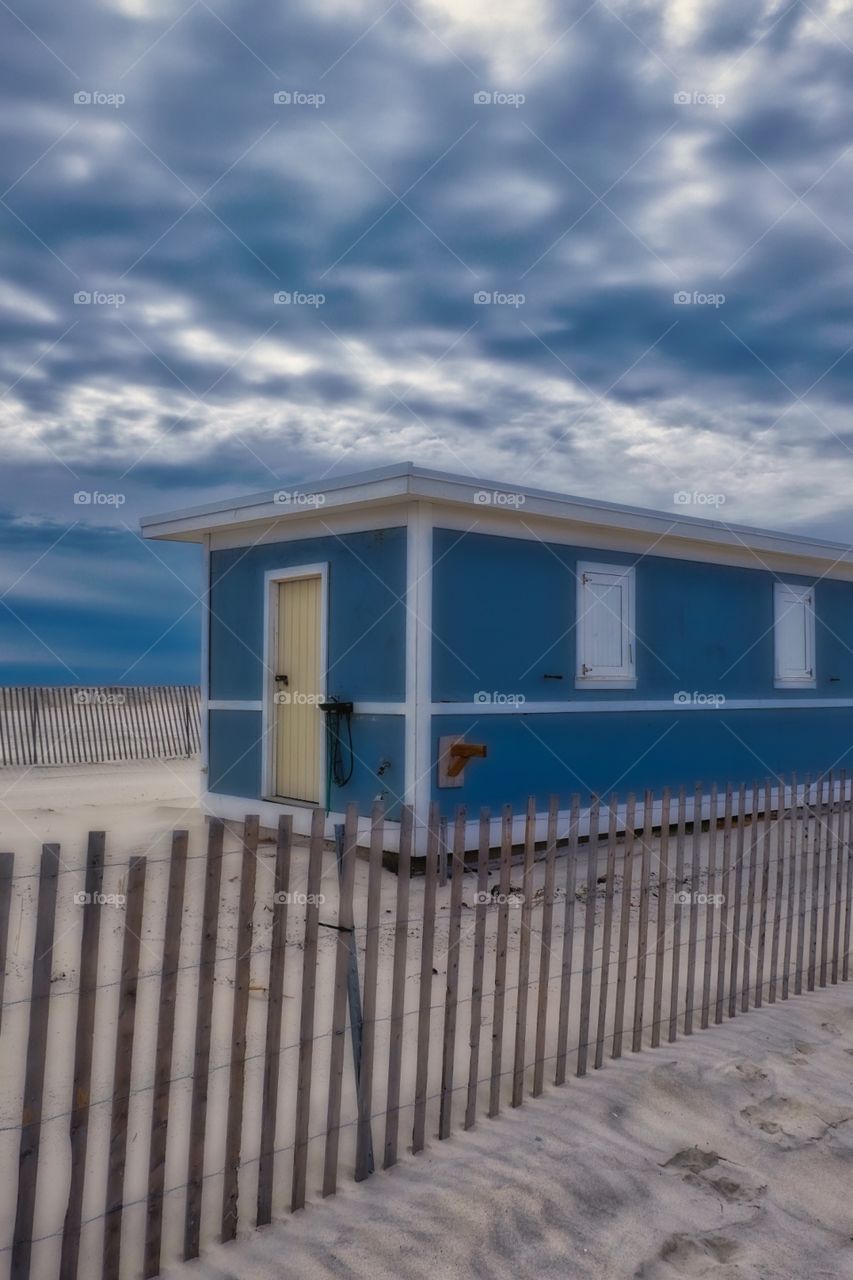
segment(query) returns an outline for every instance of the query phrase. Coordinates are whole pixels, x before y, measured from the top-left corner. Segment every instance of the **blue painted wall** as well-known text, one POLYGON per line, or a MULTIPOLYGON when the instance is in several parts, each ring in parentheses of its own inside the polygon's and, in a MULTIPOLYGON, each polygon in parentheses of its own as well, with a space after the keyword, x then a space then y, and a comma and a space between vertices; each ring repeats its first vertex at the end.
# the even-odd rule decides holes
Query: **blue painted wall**
MULTIPOLYGON (((353 731, 354 766, 351 781, 341 789, 332 782, 329 808, 342 811, 348 802, 356 800, 362 813, 368 813, 375 798, 384 798, 391 818, 398 817, 404 783, 404 716, 355 715, 352 722, 353 731)), ((261 799, 262 769, 261 712, 214 710, 209 713, 209 765, 208 788, 213 793, 245 797, 249 800, 261 799)))
MULTIPOLYGON (((764 711, 717 709, 551 715, 450 715, 432 718, 433 758, 437 759, 439 735, 459 733, 488 746, 488 758, 467 765, 462 789, 432 789, 446 815, 462 802, 475 811, 480 805, 524 804, 528 794, 587 792, 654 787, 750 781, 774 773, 806 772, 853 765, 853 709, 795 709, 803 698, 853 698, 853 583, 822 580, 815 587, 817 687, 813 690, 779 690, 774 687, 773 575, 767 571, 609 552, 437 529, 434 536, 435 575, 433 664, 434 701, 471 701, 477 692, 523 695, 527 701, 672 700, 677 690, 722 695, 727 699, 773 698, 793 705, 764 711), (579 559, 636 566, 637 684, 635 691, 575 689, 576 566, 579 559)), ((785 580, 808 583, 808 578, 786 575, 785 580)))
POLYGON ((466 765, 463 788, 439 790, 433 782, 433 796, 447 817, 462 803, 473 816, 484 805, 496 810, 505 803, 522 808, 529 794, 536 794, 543 810, 551 792, 565 798, 572 794, 641 792, 648 787, 659 793, 663 785, 692 787, 700 780, 704 785, 761 781, 769 776, 853 767, 853 709, 783 708, 779 710, 738 710, 721 709, 520 715, 446 715, 432 717, 433 759, 437 758, 439 737, 444 734, 464 734, 469 742, 486 742, 489 756, 466 765))
MULTIPOLYGON (((434 532, 433 677, 434 701, 471 701, 477 691, 521 694, 529 700, 671 699, 678 690, 721 693, 727 698, 783 697, 792 701, 812 697, 853 697, 853 583, 820 580, 815 589, 817 689, 777 691, 774 686, 773 619, 773 575, 766 571, 647 556, 642 557, 501 537, 438 529, 434 532), (636 566, 637 690, 575 689, 576 565, 581 560, 636 566)), ((811 580, 787 574, 785 580, 806 583, 811 580)))
POLYGON ((216 551, 211 556, 210 695, 212 699, 257 700, 263 696, 263 584, 266 571, 326 562, 329 567, 328 693, 346 700, 403 700, 405 696, 405 616, 406 528, 389 529, 216 551))

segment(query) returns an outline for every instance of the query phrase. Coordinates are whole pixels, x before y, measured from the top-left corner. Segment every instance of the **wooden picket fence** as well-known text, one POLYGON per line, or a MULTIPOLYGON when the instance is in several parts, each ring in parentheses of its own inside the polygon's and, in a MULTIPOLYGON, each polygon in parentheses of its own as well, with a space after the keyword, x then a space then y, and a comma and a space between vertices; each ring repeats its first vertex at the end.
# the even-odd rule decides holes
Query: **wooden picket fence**
POLYGON ((842 774, 754 786, 764 811, 746 815, 745 787, 624 799, 574 796, 566 814, 551 800, 546 840, 535 845, 536 801, 528 801, 524 847, 512 848, 512 811, 503 810, 500 849, 490 848, 490 814, 481 813, 476 863, 465 862, 465 810, 458 811, 445 849, 438 813, 429 818, 424 875, 413 875, 413 813, 402 809, 398 875, 383 869, 384 813, 374 808, 366 857, 358 850, 358 813, 351 805, 335 849, 324 840, 324 813, 317 810, 307 846, 293 842, 290 818, 282 817, 274 845, 259 841, 258 818, 247 816, 240 838, 211 820, 206 851, 190 852, 187 832, 174 831, 168 855, 108 860, 103 833, 91 833, 84 867, 66 866, 56 845, 45 845, 36 877, 22 872, 11 854, 0 855, 0 959, 31 891, 35 909, 26 956, 2 1007, 0 1065, 21 1089, 0 1130, 0 1163, 19 1184, 4 1253, 14 1278, 155 1276, 164 1262, 197 1256, 204 1244, 302 1208, 312 1193, 333 1194, 341 1177, 366 1178, 373 1170, 480 1121, 619 1058, 849 977, 853 877, 851 780, 842 774))
POLYGON ((0 686, 0 767, 100 763, 140 759, 190 757, 200 752, 200 691, 198 686, 177 685, 173 686, 0 686))

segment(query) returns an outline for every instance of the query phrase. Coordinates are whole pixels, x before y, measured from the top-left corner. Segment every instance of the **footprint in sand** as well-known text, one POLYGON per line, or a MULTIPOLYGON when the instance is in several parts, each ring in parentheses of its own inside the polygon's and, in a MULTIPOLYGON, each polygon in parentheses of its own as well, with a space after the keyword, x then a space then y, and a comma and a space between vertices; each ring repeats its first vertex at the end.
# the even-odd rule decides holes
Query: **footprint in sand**
POLYGON ((743 1059, 724 1063, 716 1073, 728 1080, 745 1087, 751 1092, 759 1091, 764 1094, 769 1084, 772 1088, 773 1078, 770 1071, 765 1067, 749 1059, 743 1059))
POLYGON ((810 1056, 816 1051, 817 1046, 807 1041, 798 1040, 793 1042, 793 1052, 780 1055, 783 1061, 789 1065, 798 1066, 804 1066, 809 1065, 808 1061, 810 1056))
POLYGON ((685 1277, 703 1277, 713 1275, 720 1280, 727 1276, 736 1276, 739 1269, 726 1265, 733 1261, 739 1250, 737 1243, 721 1234, 713 1233, 698 1235, 679 1233, 670 1236, 664 1241, 657 1259, 650 1264, 645 1264, 636 1272, 636 1280, 663 1280, 672 1276, 685 1277))
POLYGON ((678 1152, 661 1166, 679 1172, 686 1183, 714 1193, 727 1202, 736 1203, 752 1203, 765 1192, 767 1184, 762 1182, 744 1166, 734 1164, 714 1151, 706 1151, 694 1146, 678 1152))
POLYGON ((762 1101, 743 1108, 739 1114, 750 1124, 788 1148, 799 1147, 823 1138, 831 1131, 853 1118, 849 1113, 828 1104, 818 1109, 793 1098, 774 1095, 762 1101))

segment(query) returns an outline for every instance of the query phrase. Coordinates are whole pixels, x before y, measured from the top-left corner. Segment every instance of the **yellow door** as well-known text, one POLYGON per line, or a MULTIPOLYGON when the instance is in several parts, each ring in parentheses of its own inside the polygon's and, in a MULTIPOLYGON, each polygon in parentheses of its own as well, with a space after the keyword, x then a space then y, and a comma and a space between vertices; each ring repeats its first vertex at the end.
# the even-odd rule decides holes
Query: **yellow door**
POLYGON ((275 782, 277 796, 312 803, 321 803, 321 758, 323 742, 323 713, 317 708, 322 696, 321 654, 322 650, 321 577, 317 575, 278 583, 275 688, 275 782))

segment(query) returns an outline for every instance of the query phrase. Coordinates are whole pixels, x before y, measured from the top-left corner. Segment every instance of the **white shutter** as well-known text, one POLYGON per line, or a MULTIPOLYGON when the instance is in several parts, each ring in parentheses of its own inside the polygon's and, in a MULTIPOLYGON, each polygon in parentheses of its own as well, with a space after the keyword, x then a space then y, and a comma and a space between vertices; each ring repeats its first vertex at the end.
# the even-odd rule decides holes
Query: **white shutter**
POLYGON ((577 650, 576 681, 579 687, 635 687, 634 598, 634 568, 580 563, 578 567, 577 614, 576 638, 577 650))
POLYGON ((813 588, 783 583, 774 583, 774 596, 775 683, 777 687, 815 687, 815 624, 813 588))

